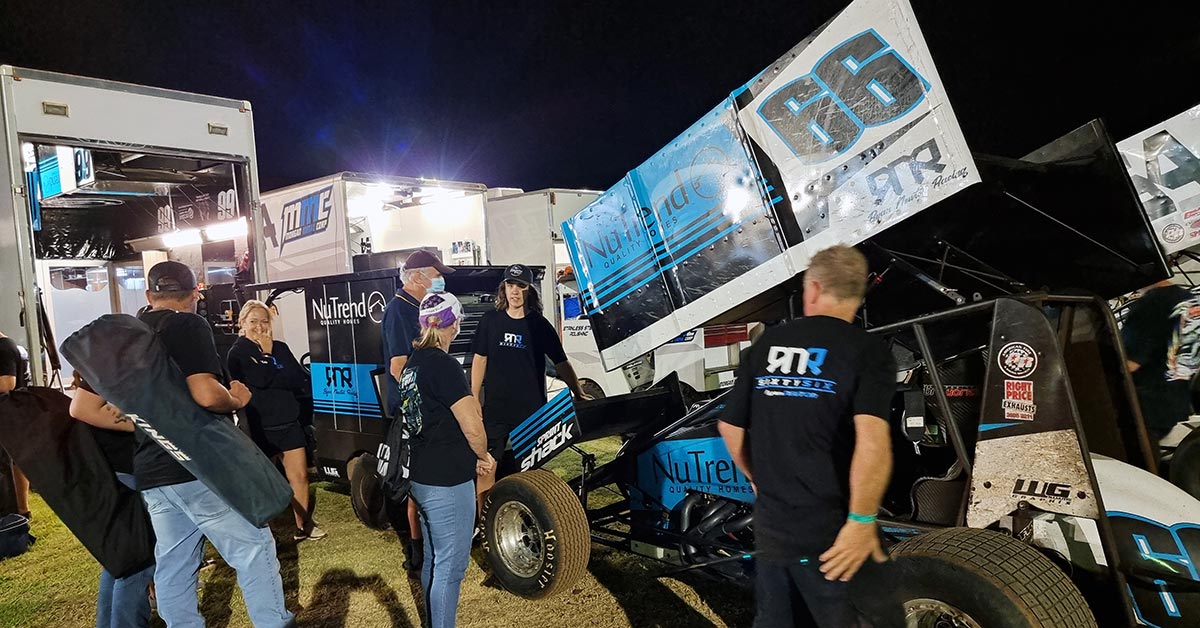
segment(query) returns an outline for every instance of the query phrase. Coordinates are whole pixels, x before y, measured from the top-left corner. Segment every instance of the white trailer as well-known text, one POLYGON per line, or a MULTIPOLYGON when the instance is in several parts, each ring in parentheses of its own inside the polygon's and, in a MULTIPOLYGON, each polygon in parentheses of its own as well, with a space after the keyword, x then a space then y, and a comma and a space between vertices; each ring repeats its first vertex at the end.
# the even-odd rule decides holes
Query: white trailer
MULTIPOLYGON (((118 278, 143 272, 142 264, 118 269, 99 254, 90 257, 95 266, 80 272, 43 268, 40 279, 38 250, 47 249, 42 221, 59 217, 53 212, 108 211, 138 203, 149 208, 151 226, 128 243, 149 264, 171 255, 194 254, 202 263, 201 244, 246 237, 247 221, 257 229, 258 189, 252 114, 249 102, 21 68, 0 65, 0 115, 4 116, 0 153, 0 245, 0 329, 29 348, 35 383, 48 381, 41 359, 44 336, 36 307, 39 290, 46 294, 48 311, 54 307, 48 277, 86 277, 86 282, 108 290, 98 301, 99 311, 120 311, 137 303, 118 289, 118 278), (194 187, 197 193, 181 197, 180 186, 194 187)), ((68 322, 51 323, 59 339, 74 331, 68 322)), ((63 259, 60 267, 66 270, 80 264, 78 259, 63 259)), ((265 277, 261 256, 255 256, 257 277, 265 277)), ((257 232, 250 241, 262 239, 257 232)), ((63 310, 75 307, 64 302, 63 310)))

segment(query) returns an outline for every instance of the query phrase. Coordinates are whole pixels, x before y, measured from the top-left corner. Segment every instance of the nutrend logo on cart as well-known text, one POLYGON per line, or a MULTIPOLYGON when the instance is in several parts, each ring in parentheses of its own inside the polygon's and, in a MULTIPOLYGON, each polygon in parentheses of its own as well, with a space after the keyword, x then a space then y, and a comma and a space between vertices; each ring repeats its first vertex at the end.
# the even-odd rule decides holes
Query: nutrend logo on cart
POLYGON ((283 205, 281 216, 282 228, 282 238, 279 245, 280 254, 287 243, 323 232, 328 228, 332 211, 332 197, 333 187, 329 186, 283 205))
POLYGON ((378 291, 374 291, 369 294, 360 293, 357 300, 346 300, 336 296, 332 296, 316 299, 311 302, 312 312, 312 318, 324 326, 333 325, 352 325, 357 324, 363 319, 368 318, 375 323, 381 323, 387 302, 382 293, 378 291))

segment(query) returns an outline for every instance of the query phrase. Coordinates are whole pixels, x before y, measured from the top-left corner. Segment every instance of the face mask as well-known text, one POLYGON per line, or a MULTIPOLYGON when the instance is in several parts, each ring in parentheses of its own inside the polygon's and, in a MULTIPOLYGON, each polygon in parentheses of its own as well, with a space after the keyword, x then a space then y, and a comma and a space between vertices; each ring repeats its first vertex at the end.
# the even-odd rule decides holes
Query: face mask
POLYGON ((439 276, 435 278, 430 278, 431 285, 428 292, 445 292, 445 282, 444 278, 439 276))

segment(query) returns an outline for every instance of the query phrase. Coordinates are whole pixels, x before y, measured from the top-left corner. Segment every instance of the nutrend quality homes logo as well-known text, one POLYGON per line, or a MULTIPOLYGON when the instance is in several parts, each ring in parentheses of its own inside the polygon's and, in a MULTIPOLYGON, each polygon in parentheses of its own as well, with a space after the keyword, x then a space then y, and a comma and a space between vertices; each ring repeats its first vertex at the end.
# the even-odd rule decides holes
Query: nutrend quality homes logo
POLYGON ((339 325, 354 325, 366 318, 377 324, 382 322, 387 301, 383 294, 377 290, 370 293, 360 293, 356 299, 344 299, 338 296, 327 296, 311 301, 312 311, 310 316, 322 326, 339 325))
POLYGON ((324 232, 328 228, 332 211, 332 191, 334 187, 330 186, 283 204, 280 220, 283 232, 279 247, 281 253, 284 246, 289 242, 324 232))

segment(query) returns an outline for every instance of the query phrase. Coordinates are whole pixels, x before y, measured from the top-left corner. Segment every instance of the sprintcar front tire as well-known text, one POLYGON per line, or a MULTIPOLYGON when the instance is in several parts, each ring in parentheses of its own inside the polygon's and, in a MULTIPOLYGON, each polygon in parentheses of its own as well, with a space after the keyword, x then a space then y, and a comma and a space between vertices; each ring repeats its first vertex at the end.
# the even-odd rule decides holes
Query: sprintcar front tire
POLYGON ((578 498, 564 481, 548 470, 540 469, 515 474, 500 481, 489 492, 483 506, 484 536, 483 548, 493 575, 506 590, 526 599, 546 598, 570 587, 585 574, 590 556, 590 533, 586 515, 578 498))
POLYGON ((1096 628, 1096 621, 1081 593, 1064 573, 1036 549, 1011 537, 994 531, 968 528, 949 528, 922 534, 899 543, 891 552, 899 571, 895 590, 905 610, 907 627, 960 626, 976 628, 1096 628))

